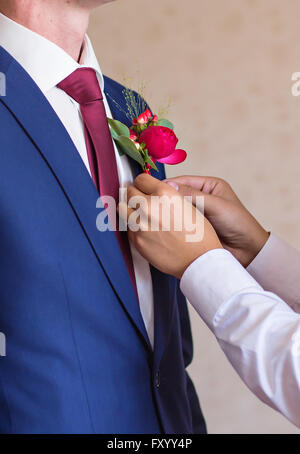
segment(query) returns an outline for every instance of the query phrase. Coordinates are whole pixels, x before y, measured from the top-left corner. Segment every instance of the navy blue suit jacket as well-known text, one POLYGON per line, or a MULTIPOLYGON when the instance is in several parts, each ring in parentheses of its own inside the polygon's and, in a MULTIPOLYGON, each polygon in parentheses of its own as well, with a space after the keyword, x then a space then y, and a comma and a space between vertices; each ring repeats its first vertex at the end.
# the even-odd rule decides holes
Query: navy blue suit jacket
MULTIPOLYGON (((98 193, 73 143, 61 122, 40 90, 24 70, 4 49, 0 47, 0 71, 6 76, 6 95, 0 98, 0 331, 6 335, 7 356, 0 358, 0 433, 182 433, 205 432, 205 426, 194 388, 186 372, 192 358, 192 342, 187 307, 176 280, 152 268, 155 305, 155 350, 151 349, 134 290, 131 284, 114 232, 99 232, 96 227, 98 193)), ((126 110, 122 86, 105 77, 105 92, 126 110)), ((110 107, 115 118, 128 123, 126 117, 112 101, 110 107)), ((159 178, 164 178, 164 169, 160 166, 159 178)))

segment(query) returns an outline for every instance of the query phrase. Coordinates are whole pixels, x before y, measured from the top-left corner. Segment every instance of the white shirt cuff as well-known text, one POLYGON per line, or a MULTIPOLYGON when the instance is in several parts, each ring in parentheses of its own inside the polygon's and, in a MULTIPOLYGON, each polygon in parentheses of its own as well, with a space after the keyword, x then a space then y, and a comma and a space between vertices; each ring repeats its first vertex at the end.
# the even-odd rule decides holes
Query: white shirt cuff
POLYGON ((260 286, 231 254, 224 249, 216 249, 206 253, 193 262, 187 269, 182 277, 180 285, 182 291, 187 298, 209 327, 213 329, 215 315, 222 305, 237 293, 254 287, 261 290, 260 286))

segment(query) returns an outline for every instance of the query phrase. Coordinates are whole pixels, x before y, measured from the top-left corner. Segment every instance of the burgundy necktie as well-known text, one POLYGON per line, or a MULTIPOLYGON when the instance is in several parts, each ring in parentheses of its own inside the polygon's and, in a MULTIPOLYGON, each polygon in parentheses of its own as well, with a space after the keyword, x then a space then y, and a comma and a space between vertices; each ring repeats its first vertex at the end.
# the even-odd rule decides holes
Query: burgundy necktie
MULTIPOLYGON (((119 198, 119 183, 117 167, 114 148, 108 124, 106 112, 103 100, 103 97, 95 71, 90 68, 80 68, 75 71, 68 77, 58 84, 58 87, 64 91, 78 103, 79 103, 83 119, 85 132, 85 138, 90 168, 93 180, 101 196, 112 196, 118 204, 119 198)), ((117 230, 116 235, 131 279, 136 292, 136 283, 131 252, 126 232, 121 232, 117 230)))

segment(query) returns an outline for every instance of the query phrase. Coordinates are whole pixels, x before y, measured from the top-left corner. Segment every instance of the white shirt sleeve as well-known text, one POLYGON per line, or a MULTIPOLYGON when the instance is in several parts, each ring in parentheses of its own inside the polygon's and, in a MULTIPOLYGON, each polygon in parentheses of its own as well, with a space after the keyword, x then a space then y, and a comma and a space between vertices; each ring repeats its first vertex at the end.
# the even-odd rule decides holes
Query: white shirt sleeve
MULTIPOLYGON (((181 289, 190 302, 215 335, 222 349, 233 366, 247 386, 264 402, 280 412, 300 428, 300 315, 294 312, 284 301, 274 294, 266 291, 259 284, 239 263, 229 252, 219 249, 209 252, 197 259, 186 271, 181 280, 181 289)), ((260 278, 263 282, 263 271, 260 278)))
POLYGON ((279 296, 296 311, 300 313, 300 252, 295 249, 273 234, 271 234, 269 239, 262 250, 250 265, 247 270, 264 289, 275 293, 279 296))

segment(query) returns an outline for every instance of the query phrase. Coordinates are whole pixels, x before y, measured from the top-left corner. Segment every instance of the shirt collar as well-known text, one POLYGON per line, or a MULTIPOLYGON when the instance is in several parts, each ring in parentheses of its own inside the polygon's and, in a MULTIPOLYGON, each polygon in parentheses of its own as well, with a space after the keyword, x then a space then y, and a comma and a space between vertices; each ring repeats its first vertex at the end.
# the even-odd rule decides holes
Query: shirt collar
POLYGON ((60 47, 38 34, 17 23, 0 13, 0 44, 6 51, 12 55, 37 84, 41 91, 45 94, 51 89, 77 69, 83 67, 93 68, 97 74, 101 90, 103 91, 104 87, 104 82, 102 73, 91 43, 87 35, 85 36, 81 58, 79 63, 76 61, 60 47))

